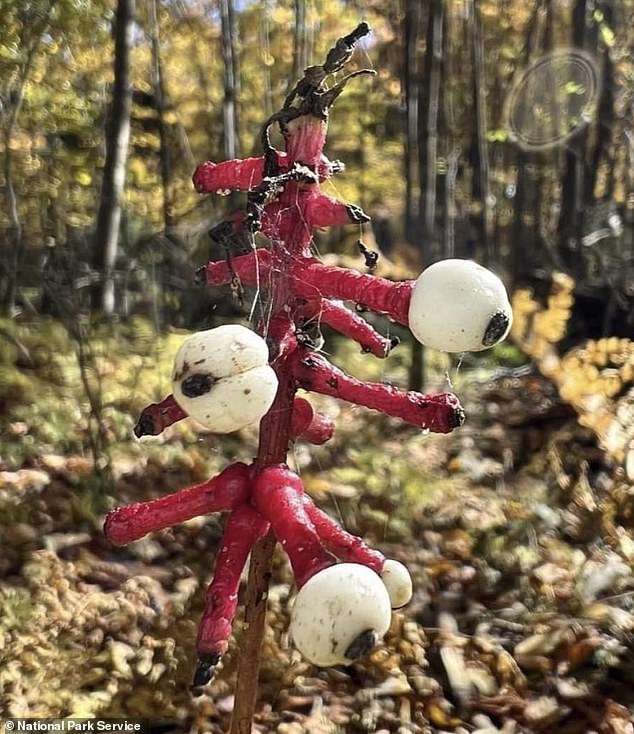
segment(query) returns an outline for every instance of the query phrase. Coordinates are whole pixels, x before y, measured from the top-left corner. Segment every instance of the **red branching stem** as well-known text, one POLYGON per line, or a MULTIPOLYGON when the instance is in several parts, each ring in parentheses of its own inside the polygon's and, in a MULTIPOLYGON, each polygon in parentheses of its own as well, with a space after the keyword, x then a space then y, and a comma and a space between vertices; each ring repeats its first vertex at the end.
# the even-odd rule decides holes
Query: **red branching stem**
POLYGON ((205 605, 198 632, 197 649, 199 656, 212 655, 221 655, 226 651, 237 606, 241 575, 249 553, 256 542, 262 538, 268 530, 269 525, 258 512, 247 504, 241 504, 227 516, 224 531, 216 558, 213 580, 208 587, 205 597, 205 605))
POLYGON ((323 299, 320 306, 321 310, 318 316, 321 322, 359 343, 363 351, 371 353, 380 358, 386 357, 389 353, 395 342, 381 335, 364 319, 356 313, 350 310, 340 302, 323 299))
MULTIPOLYGON (((235 159, 219 163, 207 161, 199 165, 193 175, 193 182, 196 189, 199 193, 212 193, 227 190, 247 190, 258 186, 262 181, 264 169, 264 157, 259 157, 244 159, 235 159)), ((333 165, 325 155, 321 154, 314 162, 319 181, 323 182, 331 176, 333 171, 333 165)), ((289 153, 277 151, 277 166, 279 174, 291 170, 294 160, 289 153)))
POLYGON ((234 463, 210 480, 186 489, 148 501, 117 508, 107 515, 104 526, 104 533, 111 542, 117 545, 124 545, 138 539, 151 532, 155 532, 204 514, 231 510, 249 500, 251 469, 243 463, 234 463))
POLYGON ((358 207, 348 205, 327 195, 314 191, 310 197, 305 201, 305 216, 307 220, 312 228, 322 228, 336 226, 344 226, 353 223, 358 223, 369 220, 369 217, 362 212, 358 207))
POLYGON ((407 325, 409 307, 413 285, 413 281, 394 282, 386 279, 334 266, 327 266, 317 261, 305 262, 301 272, 301 281, 298 277, 296 284, 296 294, 310 297, 318 293, 325 298, 349 300, 363 306, 372 311, 387 315, 399 324, 407 325))
POLYGON ((285 139, 285 147, 290 161, 297 161, 307 166, 316 168, 323 158, 323 150, 327 133, 327 121, 323 118, 307 114, 290 121, 287 127, 288 133, 285 139))
POLYGON ((327 361, 322 355, 310 354, 294 361, 294 373, 300 387, 305 389, 339 398, 346 401, 379 411, 387 415, 400 418, 409 424, 438 433, 448 433, 464 422, 464 413, 457 398, 453 394, 445 393, 434 395, 426 395, 412 391, 404 392, 395 387, 378 383, 363 382, 343 372, 327 361))
POLYGON ((383 568, 385 558, 382 553, 369 547, 360 537, 350 534, 342 528, 326 513, 317 507, 308 495, 304 495, 304 506, 307 513, 325 547, 342 561, 364 564, 380 575, 383 568))
POLYGON ((158 435, 167 427, 180 420, 187 417, 187 413, 180 407, 171 393, 159 403, 151 404, 144 409, 141 414, 134 429, 134 433, 139 438, 146 435, 158 435))
POLYGON ((304 506, 304 489, 300 477, 282 464, 263 469, 254 482, 252 498, 258 511, 269 521, 278 540, 289 557, 296 582, 299 588, 317 572, 333 564, 334 559, 324 548, 304 506))
POLYGON ((208 161, 199 165, 193 175, 193 182, 196 189, 199 193, 223 192, 227 190, 247 190, 255 187, 261 183, 264 169, 264 160, 261 156, 241 160, 235 159, 218 163, 208 161))
POLYGON ((287 371, 286 364, 288 360, 297 348, 296 328, 294 323, 289 318, 289 314, 285 311, 270 318, 268 325, 262 325, 262 331, 265 331, 265 335, 272 351, 271 362, 275 370, 287 371))
POLYGON ((315 411, 312 405, 306 400, 302 398, 296 397, 293 404, 292 427, 292 437, 302 439, 314 444, 319 445, 328 441, 332 436, 334 432, 334 422, 327 416, 315 411))
POLYGON ((268 278, 271 265, 271 253, 263 248, 258 248, 253 252, 230 259, 230 262, 224 261, 209 262, 206 267, 206 284, 216 286, 227 285, 232 282, 233 277, 237 276, 244 285, 255 285, 261 283, 265 283, 268 278))

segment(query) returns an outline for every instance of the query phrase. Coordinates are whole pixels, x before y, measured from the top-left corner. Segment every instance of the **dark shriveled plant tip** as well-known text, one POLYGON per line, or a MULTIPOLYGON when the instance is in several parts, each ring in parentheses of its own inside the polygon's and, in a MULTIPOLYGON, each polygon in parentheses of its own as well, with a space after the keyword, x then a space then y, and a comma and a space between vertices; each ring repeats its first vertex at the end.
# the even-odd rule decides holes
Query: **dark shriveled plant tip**
POLYGON ((450 429, 454 429, 459 427, 463 425, 465 421, 466 417, 465 410, 461 407, 456 407, 450 415, 448 421, 450 429))
POLYGON ((360 224, 364 223, 369 222, 371 218, 359 206, 351 204, 347 204, 346 208, 348 212, 351 222, 360 224))
POLYGON ((364 257, 366 266, 370 271, 376 268, 379 258, 379 253, 370 249, 360 240, 357 241, 357 246, 360 252, 364 257))
POLYGON ((201 695, 203 687, 210 682, 214 675, 215 667, 220 662, 220 655, 214 654, 202 655, 198 658, 197 666, 195 671, 192 685, 190 688, 192 695, 197 696, 201 695))
POLYGON ((207 266, 201 266, 195 271, 193 281, 195 286, 205 286, 207 283, 207 266))
POLYGON ((134 435, 138 438, 145 436, 159 435, 160 431, 157 427, 153 418, 146 413, 142 413, 133 429, 134 435))

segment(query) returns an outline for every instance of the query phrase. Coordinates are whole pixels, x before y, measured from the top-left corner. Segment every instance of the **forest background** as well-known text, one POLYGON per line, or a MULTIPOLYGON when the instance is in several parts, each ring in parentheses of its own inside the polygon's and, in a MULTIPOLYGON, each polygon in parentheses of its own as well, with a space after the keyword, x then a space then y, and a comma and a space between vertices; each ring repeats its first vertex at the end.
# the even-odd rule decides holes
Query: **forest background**
MULTIPOLYGON (((632 420, 634 257, 634 3, 592 0, 343 2, 335 0, 167 1, 0 0, 0 310, 0 394, 3 606, 8 666, 0 677, 9 711, 58 715, 82 711, 193 716, 174 680, 186 679, 192 629, 209 558, 197 555, 218 536, 215 521, 182 529, 117 554, 99 538, 102 514, 116 503, 149 496, 205 477, 229 458, 254 446, 251 432, 221 442, 186 425, 170 430, 161 444, 133 444, 130 432, 140 409, 169 392, 170 361, 183 332, 246 317, 249 311, 223 290, 192 286, 195 267, 228 253, 207 231, 245 200, 195 194, 190 177, 197 162, 260 154, 257 134, 306 66, 320 61, 335 39, 364 19, 374 31, 355 53, 355 65, 376 70, 376 78, 355 80, 337 102, 331 121, 327 154, 348 167, 325 188, 333 195, 364 207, 373 222, 320 235, 315 245, 322 256, 364 269, 357 241, 381 252, 379 274, 405 279, 440 257, 472 257, 497 271, 516 295, 515 341, 485 358, 465 357, 462 363, 420 351, 392 324, 405 343, 385 367, 333 340, 328 347, 353 372, 369 378, 441 388, 447 375, 468 395, 473 426, 456 445, 411 439, 386 444, 384 423, 344 411, 347 426, 329 451, 297 449, 295 459, 313 479, 307 483, 352 529, 397 544, 427 532, 451 560, 436 585, 469 584, 450 575, 471 560, 478 543, 455 517, 442 530, 455 534, 439 542, 430 513, 437 492, 497 489, 529 464, 553 479, 525 490, 530 511, 505 503, 496 521, 503 529, 547 523, 544 506, 586 508, 572 541, 594 547, 606 535, 611 582, 565 610, 566 619, 606 592, 631 593, 634 450, 632 420), (75 622, 65 617, 70 598, 79 604, 84 584, 95 593, 75 622), (76 662, 76 646, 88 640, 94 657, 76 662), (42 703, 31 694, 45 678, 52 694, 42 703)), ((560 562, 548 548, 534 558, 506 560, 510 575, 560 562)), ((434 688, 411 713, 449 725, 431 704, 443 693, 434 688)), ((531 595, 562 584, 550 567, 529 582, 531 595)), ((203 719, 212 727, 226 715, 217 695, 203 719)), ((270 658, 289 660, 285 645, 270 658)), ((616 702, 603 719, 623 714, 616 702)), ((505 543, 524 547, 509 531, 505 543)))

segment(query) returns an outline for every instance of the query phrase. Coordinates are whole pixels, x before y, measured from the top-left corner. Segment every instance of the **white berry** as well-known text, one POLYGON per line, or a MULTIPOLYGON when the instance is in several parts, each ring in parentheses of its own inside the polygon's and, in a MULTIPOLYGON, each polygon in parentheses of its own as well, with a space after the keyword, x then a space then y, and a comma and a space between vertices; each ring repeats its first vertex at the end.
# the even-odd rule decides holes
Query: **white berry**
POLYGON ((291 614, 290 633, 296 647, 310 662, 323 667, 339 664, 350 664, 354 659, 365 656, 381 639, 390 625, 391 615, 390 599, 386 588, 377 574, 363 565, 351 563, 340 563, 323 570, 308 580, 298 592, 291 614))
POLYGON ((512 312, 506 290, 501 280, 489 270, 470 260, 448 259, 434 263, 423 271, 414 285, 409 311, 409 327, 418 341, 434 349, 447 352, 480 351, 488 348, 499 342, 507 335, 512 323, 512 312))
POLYGON ((408 570, 404 564, 392 559, 387 559, 384 563, 381 574, 381 578, 388 592, 392 609, 398 609, 408 604, 412 596, 412 581, 408 570))
POLYGON ((205 427, 217 433, 230 433, 261 419, 270 408, 276 394, 278 383, 276 374, 268 363, 268 348, 265 341, 256 333, 242 325, 224 325, 219 327, 193 334, 184 341, 176 354, 173 373, 173 391, 176 402, 191 416, 205 427))

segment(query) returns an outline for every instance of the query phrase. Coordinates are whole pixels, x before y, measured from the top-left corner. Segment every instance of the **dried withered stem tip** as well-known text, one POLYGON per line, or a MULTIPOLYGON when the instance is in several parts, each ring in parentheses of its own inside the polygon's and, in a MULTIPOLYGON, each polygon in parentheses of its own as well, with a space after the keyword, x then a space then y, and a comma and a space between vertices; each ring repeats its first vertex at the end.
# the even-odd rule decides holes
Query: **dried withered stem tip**
POLYGON ((359 240, 357 242, 357 246, 360 252, 364 257, 366 266, 370 271, 376 268, 379 258, 379 253, 375 251, 368 248, 363 241, 359 240))
POLYGON ((190 688, 192 695, 197 696, 202 695, 202 689, 206 684, 210 682, 213 677, 215 670, 215 666, 220 662, 220 655, 216 654, 204 654, 199 657, 191 688, 190 688))
POLYGON ((295 86, 287 96, 282 109, 273 114, 265 123, 262 129, 261 140, 267 162, 265 174, 269 176, 274 170, 275 153, 270 141, 269 132, 272 125, 277 121, 285 135, 287 125, 291 120, 304 115, 311 115, 327 120, 329 109, 344 89, 350 79, 363 74, 376 75, 373 69, 363 69, 352 72, 328 89, 324 88, 323 84, 327 76, 341 70, 351 57, 357 42, 371 31, 367 23, 362 22, 349 34, 339 39, 328 53, 324 64, 308 67, 304 72, 304 76, 295 86), (297 97, 302 99, 298 106, 293 106, 297 97))

